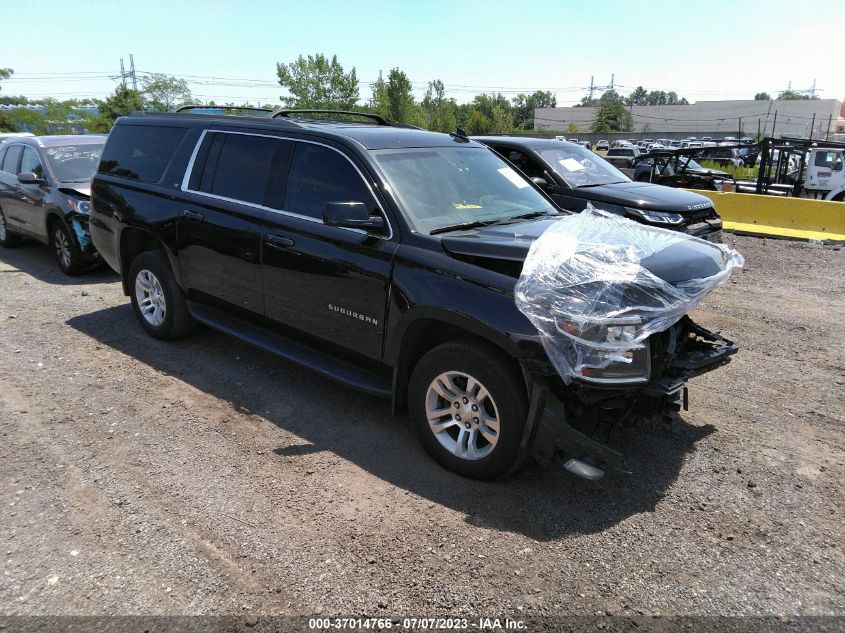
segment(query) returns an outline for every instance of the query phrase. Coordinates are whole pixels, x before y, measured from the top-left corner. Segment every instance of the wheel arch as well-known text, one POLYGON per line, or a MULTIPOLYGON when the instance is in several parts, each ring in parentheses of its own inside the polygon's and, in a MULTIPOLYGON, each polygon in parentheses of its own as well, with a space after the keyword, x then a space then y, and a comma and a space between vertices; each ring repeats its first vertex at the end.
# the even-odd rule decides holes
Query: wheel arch
POLYGON ((125 295, 129 296, 129 270, 132 262, 140 253, 148 251, 162 251, 167 255, 172 267, 172 259, 163 241, 150 232, 136 227, 126 227, 121 231, 119 251, 122 286, 125 295))
POLYGON ((400 343, 394 353, 393 408, 394 414, 407 409, 407 392, 412 372, 421 358, 431 349, 448 342, 458 340, 468 341, 485 348, 497 355, 516 372, 521 374, 518 358, 519 349, 515 342, 481 322, 462 315, 432 315, 426 314, 418 317, 408 323, 402 331, 400 343))

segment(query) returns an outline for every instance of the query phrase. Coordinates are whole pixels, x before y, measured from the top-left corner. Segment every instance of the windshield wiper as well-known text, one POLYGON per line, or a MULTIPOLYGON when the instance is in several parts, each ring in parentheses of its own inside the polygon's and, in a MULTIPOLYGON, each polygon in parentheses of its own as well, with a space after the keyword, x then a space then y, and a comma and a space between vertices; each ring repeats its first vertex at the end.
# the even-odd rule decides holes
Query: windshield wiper
POLYGON ((428 234, 433 235, 452 231, 469 229, 486 226, 503 221, 503 219, 495 219, 497 220, 476 221, 468 222, 436 228, 428 234))
POLYGON ((576 188, 585 188, 601 186, 615 184, 623 184, 628 181, 616 181, 614 182, 608 182, 594 183, 582 185, 577 186, 576 188))
POLYGON ((533 218, 543 216, 556 216, 554 212, 550 213, 546 211, 536 211, 520 215, 491 220, 484 220, 468 222, 459 224, 436 228, 429 233, 431 235, 447 232, 475 228, 497 224, 504 224, 516 220, 533 218))
POLYGON ((529 219, 546 216, 555 216, 560 215, 555 212, 541 211, 534 211, 536 212, 531 212, 520 215, 510 217, 503 221, 509 222, 514 220, 529 219))

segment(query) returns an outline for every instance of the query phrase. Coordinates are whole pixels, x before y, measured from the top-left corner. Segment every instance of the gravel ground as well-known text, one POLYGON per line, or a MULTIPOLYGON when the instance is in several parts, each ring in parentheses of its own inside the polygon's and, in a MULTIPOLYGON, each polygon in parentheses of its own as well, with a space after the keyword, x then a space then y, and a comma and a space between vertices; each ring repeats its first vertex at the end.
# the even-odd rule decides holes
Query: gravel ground
POLYGON ((738 342, 742 349, 731 365, 691 381, 689 410, 676 432, 626 431, 616 436, 636 474, 616 481, 589 484, 556 467, 532 466, 504 482, 483 483, 464 480, 437 467, 418 446, 406 417, 391 418, 388 403, 347 389, 210 329, 178 343, 155 342, 140 330, 115 276, 103 270, 71 280, 58 273, 46 248, 35 245, 0 252, 0 546, 3 550, 0 615, 208 614, 485 615, 845 615, 845 401, 845 334, 845 249, 739 236, 733 239, 746 257, 746 267, 707 298, 693 317, 738 342))

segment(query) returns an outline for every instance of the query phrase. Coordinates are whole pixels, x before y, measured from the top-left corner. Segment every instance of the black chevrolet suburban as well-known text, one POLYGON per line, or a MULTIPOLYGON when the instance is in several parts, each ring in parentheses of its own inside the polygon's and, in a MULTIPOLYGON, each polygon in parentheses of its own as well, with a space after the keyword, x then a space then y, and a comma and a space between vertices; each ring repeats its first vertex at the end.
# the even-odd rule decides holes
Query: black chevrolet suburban
MULTIPOLYGON (((562 453, 567 470, 591 479, 623 470, 621 454, 591 434, 597 429, 660 413, 684 401, 686 379, 727 362, 736 346, 686 319, 648 340, 647 351, 628 364, 614 364, 565 385, 552 366, 534 327, 514 304, 514 287, 531 242, 563 214, 542 191, 494 153, 462 133, 442 134, 396 125, 374 115, 355 116, 282 110, 262 116, 203 115, 194 113, 138 114, 118 119, 109 136, 92 188, 91 233, 101 255, 119 274, 142 328, 158 339, 186 336, 199 323, 221 330, 360 390, 392 399, 394 412, 409 410, 425 449, 443 466, 468 477, 493 478, 512 472, 529 456, 544 464, 562 453)), ((674 250, 670 256, 654 258, 654 274, 695 276, 708 259, 698 251, 674 250)))

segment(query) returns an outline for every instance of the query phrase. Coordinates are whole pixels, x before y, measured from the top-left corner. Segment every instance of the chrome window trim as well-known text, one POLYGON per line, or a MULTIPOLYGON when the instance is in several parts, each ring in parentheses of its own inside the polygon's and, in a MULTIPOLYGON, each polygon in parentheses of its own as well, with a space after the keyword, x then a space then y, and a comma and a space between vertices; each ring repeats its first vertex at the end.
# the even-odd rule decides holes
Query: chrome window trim
MULTIPOLYGON (((315 141, 292 137, 236 131, 211 129, 207 128, 203 130, 192 153, 180 186, 180 191, 205 197, 239 204, 286 216, 310 221, 328 227, 321 219, 287 210, 271 208, 260 204, 190 189, 189 184, 198 154, 207 134, 233 134, 245 136, 251 136, 305 143, 322 146, 336 152, 352 165, 367 188, 375 202, 379 200, 368 180, 355 163, 345 154, 333 146, 315 141)), ((366 235, 388 241, 392 239, 394 234, 392 225, 384 209, 380 208, 381 214, 388 228, 387 236, 380 235, 356 228, 346 227, 329 227, 366 235)))

